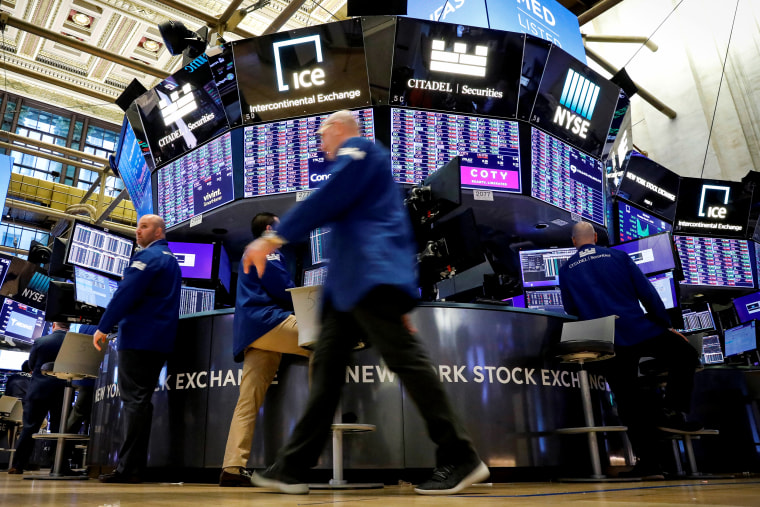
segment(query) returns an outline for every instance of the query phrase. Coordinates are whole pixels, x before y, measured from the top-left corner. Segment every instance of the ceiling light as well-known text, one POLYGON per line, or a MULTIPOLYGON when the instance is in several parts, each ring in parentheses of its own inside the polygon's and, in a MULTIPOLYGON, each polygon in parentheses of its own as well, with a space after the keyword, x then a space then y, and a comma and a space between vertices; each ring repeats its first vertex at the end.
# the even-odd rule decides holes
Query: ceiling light
POLYGON ((71 20, 76 24, 85 27, 89 26, 91 23, 91 19, 88 15, 78 12, 77 12, 72 15, 71 20))
POLYGON ((157 52, 160 48, 160 43, 156 41, 149 39, 145 39, 142 44, 143 48, 148 51, 155 52, 157 52))

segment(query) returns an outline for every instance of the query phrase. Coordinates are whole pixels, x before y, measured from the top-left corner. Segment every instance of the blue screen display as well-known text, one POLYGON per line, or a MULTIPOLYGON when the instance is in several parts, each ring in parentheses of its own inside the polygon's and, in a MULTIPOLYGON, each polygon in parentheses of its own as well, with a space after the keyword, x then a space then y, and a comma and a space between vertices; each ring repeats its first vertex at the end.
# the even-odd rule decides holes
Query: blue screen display
POLYGON ((745 323, 756 319, 760 319, 760 292, 757 292, 734 299, 734 306, 741 323, 745 323))
POLYGON ((117 167, 120 176, 123 181, 137 214, 138 221, 144 215, 153 213, 153 200, 151 186, 151 173, 131 125, 125 121, 125 125, 122 131, 122 137, 118 154, 117 167))
POLYGON ((610 247, 612 248, 626 252, 639 267, 644 274, 650 274, 675 269, 676 266, 673 248, 670 236, 668 233, 645 237, 610 247))
POLYGON ((90 305, 106 309, 118 287, 118 282, 107 277, 80 267, 75 265, 74 269, 75 285, 75 297, 77 301, 90 305))
POLYGON ((725 355, 728 356, 736 355, 756 349, 757 345, 756 340, 756 324, 754 320, 750 322, 733 328, 725 329, 725 355))
POLYGON ((672 232, 672 226, 668 223, 645 212, 627 203, 618 202, 618 235, 620 243, 665 232, 672 232))

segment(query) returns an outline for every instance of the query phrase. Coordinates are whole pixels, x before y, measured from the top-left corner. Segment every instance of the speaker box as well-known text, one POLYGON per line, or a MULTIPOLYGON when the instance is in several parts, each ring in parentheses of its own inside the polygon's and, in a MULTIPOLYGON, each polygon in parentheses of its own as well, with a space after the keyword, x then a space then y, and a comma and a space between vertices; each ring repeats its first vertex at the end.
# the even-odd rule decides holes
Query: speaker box
POLYGON ((364 0, 347 0, 346 8, 348 16, 361 16, 384 15, 407 15, 407 0, 385 0, 380 2, 364 0))
POLYGON ((132 81, 122 93, 114 102, 117 104, 125 113, 135 99, 147 91, 147 90, 137 79, 133 79, 132 81))

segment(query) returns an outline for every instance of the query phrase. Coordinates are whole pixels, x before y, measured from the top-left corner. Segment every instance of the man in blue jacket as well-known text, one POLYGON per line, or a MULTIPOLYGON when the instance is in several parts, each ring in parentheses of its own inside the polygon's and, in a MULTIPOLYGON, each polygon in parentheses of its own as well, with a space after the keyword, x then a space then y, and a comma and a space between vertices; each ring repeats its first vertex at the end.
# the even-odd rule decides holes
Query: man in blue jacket
POLYGON ((644 274, 626 253, 618 250, 596 246, 597 236, 591 223, 579 222, 573 228, 573 244, 579 250, 560 268, 559 279, 563 305, 566 312, 586 320, 617 314, 615 333, 615 357, 604 362, 601 366, 617 401, 620 417, 628 427, 628 436, 640 462, 628 475, 663 479, 655 448, 657 427, 694 431, 701 429, 701 423, 686 421, 685 415, 690 409, 694 373, 698 362, 698 354, 685 337, 673 329, 661 298, 644 274), (638 363, 642 357, 653 357, 661 360, 668 370, 667 387, 663 412, 654 414, 643 400, 637 387, 638 363), (648 313, 642 310, 639 301, 648 313))
POLYGON ((388 151, 359 136, 358 124, 350 111, 339 111, 325 119, 318 131, 322 138, 322 150, 333 163, 327 181, 307 199, 284 216, 276 232, 271 231, 248 245, 243 257, 244 272, 248 272, 253 263, 260 277, 265 272, 267 256, 285 242, 305 238, 309 231, 323 225, 330 225, 330 266, 324 288, 321 331, 314 352, 312 383, 306 410, 274 464, 263 473, 252 475, 254 484, 293 494, 307 494, 306 471, 315 465, 328 437, 345 378, 345 370, 357 337, 367 336, 392 371, 396 373, 426 422, 430 437, 437 445, 436 468, 432 478, 415 489, 419 494, 452 494, 489 476, 488 468, 481 461, 456 416, 429 359, 411 331, 406 316, 415 304, 418 292, 415 274, 415 246, 407 213, 402 204, 399 186, 393 181, 388 151))
POLYGON ((29 359, 29 366, 32 371, 32 377, 23 404, 23 427, 16 446, 15 461, 15 466, 8 471, 9 474, 23 474, 34 447, 33 435, 39 431, 41 425, 48 413, 51 431, 58 433, 64 396, 65 381, 41 373, 41 365, 55 361, 69 327, 69 323, 61 322, 54 322, 52 328, 52 333, 35 340, 31 349, 29 359))
POLYGON ((153 407, 151 399, 164 363, 174 347, 179 315, 181 284, 181 271, 176 259, 169 249, 165 236, 165 222, 158 215, 145 215, 139 219, 136 231, 137 244, 143 249, 135 254, 94 333, 93 344, 99 350, 114 326, 118 324, 118 386, 123 405, 122 412, 122 443, 118 455, 119 461, 115 472, 100 477, 101 482, 114 483, 141 483, 141 474, 146 465, 153 407))
MULTIPOLYGON (((268 389, 275 376, 283 353, 308 356, 309 352, 298 346, 298 330, 290 294, 287 289, 295 286, 284 264, 281 252, 276 251, 267 256, 267 269, 260 278, 255 270, 238 274, 236 301, 234 318, 233 353, 236 362, 244 362, 238 400, 232 417, 219 484, 223 487, 251 487, 250 475, 245 468, 249 458, 257 416, 268 389)), ((256 215, 251 222, 251 230, 254 240, 265 232, 273 230, 279 223, 278 216, 265 212, 256 215)))

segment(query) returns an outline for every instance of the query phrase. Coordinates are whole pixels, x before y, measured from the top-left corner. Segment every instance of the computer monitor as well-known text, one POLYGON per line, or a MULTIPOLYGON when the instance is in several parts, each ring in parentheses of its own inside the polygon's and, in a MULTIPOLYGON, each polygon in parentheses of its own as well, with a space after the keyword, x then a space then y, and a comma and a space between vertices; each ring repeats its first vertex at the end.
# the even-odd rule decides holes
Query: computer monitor
POLYGON ((684 324, 683 329, 679 329, 680 332, 687 333, 695 332, 705 330, 713 330, 715 327, 711 309, 709 303, 698 303, 682 307, 681 312, 684 324))
POLYGON ((671 224, 644 211, 628 203, 621 201, 617 201, 617 218, 618 242, 624 242, 657 234, 672 231, 672 226, 671 224))
POLYGON ((75 299, 81 303, 106 309, 118 287, 118 283, 112 279, 76 265, 74 269, 75 293, 75 299))
POLYGON ((228 256, 221 242, 208 243, 176 242, 170 241, 168 246, 177 259, 181 269, 182 277, 189 286, 213 289, 217 289, 219 285, 230 295, 231 267, 228 256))
POLYGON ((724 357, 719 335, 713 334, 714 335, 704 336, 702 342, 702 353, 700 358, 701 364, 719 364, 724 362, 724 357))
POLYGON ((10 269, 12 261, 12 257, 4 254, 0 254, 0 287, 1 287, 10 269))
POLYGON ((310 232, 311 263, 313 265, 328 261, 325 244, 326 242, 326 237, 330 231, 329 227, 320 227, 310 232))
POLYGON ((45 312, 27 305, 5 298, 0 309, 0 334, 15 341, 31 344, 37 338, 41 337, 45 322, 45 312))
POLYGON ((115 157, 115 166, 119 176, 122 180, 136 211, 138 219, 144 215, 153 213, 153 200, 151 186, 151 171, 142 152, 142 149, 136 137, 134 132, 125 115, 115 157))
POLYGON ((667 272, 647 277, 656 290, 662 301, 666 309, 675 308, 678 304, 674 276, 672 271, 667 272))
POLYGON ((754 288, 753 261, 748 240, 707 237, 700 237, 675 235, 673 238, 683 270, 684 280, 680 283, 688 285, 702 285, 718 287, 743 288, 754 288))
POLYGON ((523 288, 544 287, 559 287, 559 271, 561 267, 577 250, 574 248, 558 248, 554 249, 524 250, 520 252, 520 261, 523 283, 523 288))
POLYGON ((10 370, 21 371, 23 363, 28 360, 30 353, 26 352, 10 350, 0 350, 0 370, 10 370))
POLYGON ((83 267, 116 278, 121 277, 128 266, 134 249, 135 243, 133 239, 125 235, 120 234, 99 226, 75 220, 69 241, 65 263, 83 267))
POLYGON ((66 263, 66 253, 68 249, 68 240, 60 237, 54 237, 51 249, 51 254, 48 271, 49 276, 56 278, 69 279, 73 278, 73 267, 66 263))
POLYGON ((315 268, 304 270, 303 285, 304 286, 324 285, 324 283, 327 275, 328 267, 327 266, 323 266, 315 268))
POLYGON ((530 309, 555 312, 558 313, 566 313, 563 306, 560 288, 556 287, 545 290, 525 290, 525 306, 530 309))
POLYGON ((738 355, 758 349, 757 340, 757 321, 753 320, 732 328, 724 330, 725 348, 725 356, 729 357, 738 355))
POLYGON ((182 286, 181 290, 180 309, 180 315, 184 315, 214 310, 215 292, 213 289, 206 289, 182 286))
POLYGON ((455 157, 442 167, 425 178, 423 182, 410 190, 405 204, 415 226, 430 224, 459 207, 462 201, 461 195, 460 172, 460 157, 455 157))
POLYGON ((754 293, 739 297, 734 299, 734 306, 740 323, 745 323, 751 320, 760 319, 760 292, 756 292, 754 293))
POLYGON ((612 248, 626 252, 642 271, 645 275, 676 269, 676 259, 670 235, 668 232, 632 240, 610 247, 612 248))

